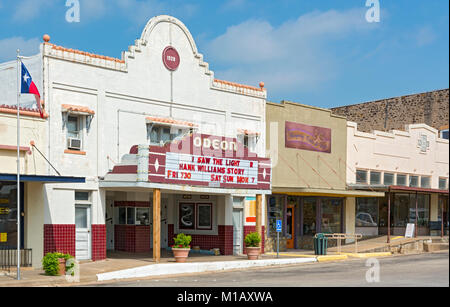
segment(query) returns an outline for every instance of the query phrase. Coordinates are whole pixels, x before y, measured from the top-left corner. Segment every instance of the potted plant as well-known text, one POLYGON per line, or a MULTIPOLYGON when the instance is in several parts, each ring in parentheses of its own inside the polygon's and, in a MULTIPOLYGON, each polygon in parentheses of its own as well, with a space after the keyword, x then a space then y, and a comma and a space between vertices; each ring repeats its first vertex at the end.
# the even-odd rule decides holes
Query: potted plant
POLYGON ((174 238, 174 244, 172 247, 172 249, 176 262, 182 263, 186 262, 186 260, 189 254, 190 250, 190 244, 192 240, 192 236, 186 236, 185 234, 181 233, 174 238))
POLYGON ((259 257, 261 249, 260 247, 261 237, 258 232, 254 232, 249 234, 245 237, 245 242, 247 254, 249 260, 257 260, 259 257))
POLYGON ((45 271, 46 275, 53 276, 61 275, 65 275, 66 271, 66 261, 71 258, 73 258, 74 257, 69 254, 65 254, 56 252, 57 253, 47 253, 44 257, 42 261, 44 271, 45 271))

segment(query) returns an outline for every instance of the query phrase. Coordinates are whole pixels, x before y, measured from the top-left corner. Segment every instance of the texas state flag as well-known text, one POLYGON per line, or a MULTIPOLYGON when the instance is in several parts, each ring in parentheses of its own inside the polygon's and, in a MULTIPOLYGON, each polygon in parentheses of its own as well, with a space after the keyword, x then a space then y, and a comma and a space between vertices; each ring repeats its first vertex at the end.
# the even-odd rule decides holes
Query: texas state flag
POLYGON ((40 94, 35 84, 32 80, 32 77, 23 63, 20 64, 22 64, 21 75, 21 93, 24 94, 34 94, 36 99, 38 109, 40 113, 41 118, 44 118, 44 116, 40 100, 40 94))

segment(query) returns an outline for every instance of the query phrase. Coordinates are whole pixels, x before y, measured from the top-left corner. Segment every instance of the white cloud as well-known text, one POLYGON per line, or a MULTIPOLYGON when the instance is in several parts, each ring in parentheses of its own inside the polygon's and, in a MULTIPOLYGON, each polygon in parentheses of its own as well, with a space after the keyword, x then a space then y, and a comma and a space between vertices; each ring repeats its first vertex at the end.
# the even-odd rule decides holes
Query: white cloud
POLYGON ((30 56, 38 54, 41 41, 37 38, 34 38, 27 40, 21 37, 13 37, 0 40, 0 62, 3 62, 13 60, 16 58, 16 54, 17 49, 20 49, 20 54, 23 56, 30 56))
POLYGON ((418 31, 415 38, 416 42, 419 47, 425 46, 431 44, 436 40, 437 36, 432 27, 428 26, 424 26, 418 31))
POLYGON ((21 22, 25 23, 39 16, 42 10, 46 9, 51 6, 57 2, 56 0, 22 0, 17 3, 15 11, 13 15, 13 20, 17 22, 21 22))
POLYGON ((249 20, 237 25, 229 27, 226 32, 206 44, 206 50, 205 54, 215 62, 228 69, 216 72, 216 77, 255 85, 263 80, 272 93, 277 93, 309 89, 316 89, 321 83, 337 76, 339 72, 339 60, 333 50, 332 43, 350 37, 356 33, 363 33, 377 26, 365 22, 365 9, 355 9, 344 11, 338 11, 314 12, 303 15, 296 19, 287 21, 277 27, 264 20, 249 20))

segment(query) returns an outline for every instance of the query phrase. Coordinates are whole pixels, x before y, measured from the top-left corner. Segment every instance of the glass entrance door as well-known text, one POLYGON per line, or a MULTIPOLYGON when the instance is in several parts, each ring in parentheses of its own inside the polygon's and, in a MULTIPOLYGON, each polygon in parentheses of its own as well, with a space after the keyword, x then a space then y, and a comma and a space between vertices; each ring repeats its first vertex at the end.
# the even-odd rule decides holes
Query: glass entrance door
POLYGON ((286 216, 286 246, 289 250, 294 248, 294 241, 295 235, 294 236, 295 223, 294 225, 295 217, 294 219, 295 206, 290 205, 287 207, 286 216))

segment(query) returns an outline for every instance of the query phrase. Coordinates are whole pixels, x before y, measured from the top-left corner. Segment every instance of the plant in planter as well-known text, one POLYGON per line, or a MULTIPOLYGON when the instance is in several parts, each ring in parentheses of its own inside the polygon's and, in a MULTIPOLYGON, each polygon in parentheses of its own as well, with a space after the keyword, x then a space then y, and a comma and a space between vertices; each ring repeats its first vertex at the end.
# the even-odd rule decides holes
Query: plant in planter
POLYGON ((246 236, 244 241, 246 246, 247 255, 249 260, 256 260, 258 259, 260 254, 261 248, 259 245, 261 241, 261 237, 258 232, 254 232, 252 233, 251 233, 246 236))
POLYGON ((192 236, 186 236, 185 234, 181 233, 174 238, 174 244, 172 247, 172 251, 173 251, 176 262, 182 263, 186 262, 186 260, 189 254, 190 250, 190 244, 192 240, 192 236))
POLYGON ((69 254, 64 254, 56 252, 57 253, 47 253, 42 260, 42 263, 45 274, 50 276, 65 275, 66 271, 66 261, 74 257, 69 254))

